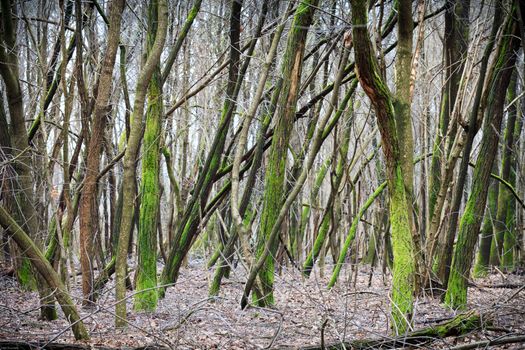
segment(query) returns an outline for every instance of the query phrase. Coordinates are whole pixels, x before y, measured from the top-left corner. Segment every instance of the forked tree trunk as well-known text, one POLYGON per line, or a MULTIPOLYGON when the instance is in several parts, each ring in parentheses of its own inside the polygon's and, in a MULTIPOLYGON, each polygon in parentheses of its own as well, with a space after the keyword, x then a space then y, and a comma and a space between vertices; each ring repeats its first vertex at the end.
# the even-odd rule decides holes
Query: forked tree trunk
MULTIPOLYGON (((390 199, 390 214, 394 260, 394 264, 392 292, 392 325, 395 332, 402 333, 408 330, 412 315, 413 303, 415 264, 414 259, 414 247, 410 217, 411 213, 409 199, 406 193, 400 148, 396 114, 393 103, 394 99, 381 77, 378 61, 372 49, 367 27, 367 1, 361 0, 352 0, 352 17, 356 67, 361 85, 370 99, 375 110, 382 141, 382 147, 386 161, 386 173, 390 199)), ((401 4, 401 8, 410 7, 411 1, 401 4)))

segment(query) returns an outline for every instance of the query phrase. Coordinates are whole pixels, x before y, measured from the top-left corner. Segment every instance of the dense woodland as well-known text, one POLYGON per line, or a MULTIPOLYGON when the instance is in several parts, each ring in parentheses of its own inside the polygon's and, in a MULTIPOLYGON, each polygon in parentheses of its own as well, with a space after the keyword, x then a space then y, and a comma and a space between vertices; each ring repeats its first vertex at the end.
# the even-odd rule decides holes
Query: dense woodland
MULTIPOLYGON (((228 295, 237 314, 261 309, 279 313, 285 306, 277 296, 296 287, 280 282, 287 273, 294 274, 296 286, 315 280, 318 291, 343 301, 343 285, 359 294, 358 277, 365 270, 369 288, 374 277, 383 287, 387 312, 383 322, 393 347, 461 333, 479 328, 484 315, 472 310, 471 290, 494 275, 501 276, 514 296, 506 300, 512 308, 523 288, 525 213, 525 63, 525 2, 518 0, 324 0, 133 0, 0 0, 0 219, 2 284, 13 282, 19 292, 39 301, 39 312, 31 314, 47 322, 60 318, 71 324, 62 333, 74 335, 75 340, 89 340, 97 317, 111 318, 114 330, 132 327, 135 315, 154 315, 186 276, 203 276, 210 309, 228 295), (456 316, 443 326, 420 329, 419 306, 425 299, 456 316), (232 281, 238 284, 233 296, 223 290, 232 281)), ((324 348, 325 321, 319 332, 312 332, 310 342, 324 348)), ((10 289, 1 288, 6 307, 10 289)), ((346 334, 334 349, 356 335, 346 334)))

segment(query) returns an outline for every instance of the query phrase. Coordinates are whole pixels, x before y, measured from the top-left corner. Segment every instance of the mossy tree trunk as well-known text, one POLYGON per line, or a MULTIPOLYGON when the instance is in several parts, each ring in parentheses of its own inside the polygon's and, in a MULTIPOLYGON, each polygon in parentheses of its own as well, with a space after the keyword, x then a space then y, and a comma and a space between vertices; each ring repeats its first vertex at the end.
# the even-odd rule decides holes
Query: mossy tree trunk
MULTIPOLYGON (((138 259, 135 277, 135 287, 137 293, 134 297, 134 310, 141 310, 152 311, 156 309, 157 303, 157 271, 156 267, 157 257, 157 220, 159 215, 161 190, 159 181, 160 165, 160 150, 161 128, 163 109, 161 72, 159 60, 154 69, 148 88, 147 97, 147 107, 143 146, 142 169, 142 179, 140 191, 141 198, 139 214, 139 223, 137 239, 137 251, 138 259)), ((158 6, 156 1, 152 1, 149 6, 148 13, 147 52, 150 53, 153 47, 157 33, 158 6)))
POLYGON ((85 306, 93 302, 94 281, 93 276, 94 244, 97 235, 102 233, 97 231, 99 218, 98 211, 98 183, 97 178, 100 166, 102 147, 105 139, 104 135, 107 121, 111 107, 109 103, 113 84, 113 73, 120 37, 121 20, 125 1, 121 0, 116 0, 112 2, 110 13, 110 20, 107 45, 103 60, 95 104, 94 114, 89 143, 86 152, 86 162, 84 184, 79 206, 80 250, 80 258, 82 277, 82 288, 85 306))
MULTIPOLYGON (((491 249, 491 254, 495 265, 500 265, 505 269, 512 267, 513 240, 514 230, 512 226, 507 225, 508 221, 507 213, 511 206, 516 204, 512 200, 512 195, 508 189, 500 182, 498 193, 496 218, 494 227, 495 229, 495 239, 492 240, 493 249, 491 249), (508 250, 504 246, 506 241, 508 250)), ((511 176, 511 172, 514 144, 514 132, 516 125, 516 119, 517 115, 515 105, 511 105, 509 108, 507 123, 505 130, 501 154, 501 168, 500 177, 505 181, 509 182, 511 176)), ((508 101, 510 102, 515 98, 516 80, 516 75, 515 73, 508 90, 508 101)))
POLYGON ((143 120, 144 102, 146 98, 147 89, 154 72, 157 69, 167 33, 168 21, 167 5, 166 0, 158 0, 157 4, 158 10, 158 14, 157 31, 154 43, 150 50, 138 76, 129 136, 126 151, 124 157, 124 170, 122 182, 122 196, 123 206, 122 210, 115 269, 116 279, 115 295, 116 303, 115 322, 118 327, 126 326, 126 299, 127 256, 128 252, 130 235, 133 227, 136 197, 136 183, 135 179, 136 167, 136 163, 141 141, 143 120))
POLYGON ((77 310, 74 303, 60 279, 58 275, 44 255, 25 231, 16 222, 2 206, 0 206, 0 225, 7 231, 27 257, 31 260, 33 265, 41 277, 49 287, 53 289, 55 293, 55 297, 62 309, 66 318, 70 323, 76 340, 89 340, 89 335, 77 310))
MULTIPOLYGON (((228 84, 226 90, 226 98, 224 102, 218 129, 215 135, 208 155, 193 189, 193 194, 186 207, 182 219, 179 223, 168 257, 168 261, 162 272, 161 280, 164 285, 175 283, 178 277, 180 268, 198 232, 199 225, 201 221, 201 214, 204 210, 217 173, 220 167, 226 139, 233 115, 236 108, 236 103, 241 83, 239 77, 241 17, 242 1, 231 1, 230 22, 230 65, 228 77, 228 84)), ((161 297, 165 292, 165 287, 159 290, 161 297)))
MULTIPOLYGON (((480 122, 477 115, 482 115, 484 111, 484 106, 482 103, 482 99, 489 61, 490 56, 493 50, 498 30, 502 22, 502 13, 501 2, 498 2, 495 7, 494 16, 491 32, 482 57, 479 75, 474 100, 470 112, 468 120, 468 125, 465 129, 466 134, 464 143, 459 171, 457 177, 451 206, 448 211, 449 215, 449 219, 448 228, 438 240, 438 248, 436 251, 436 260, 437 274, 445 289, 449 280, 450 269, 452 258, 454 240, 456 236, 458 219, 463 196, 468 167, 470 156, 474 143, 475 137, 480 127, 480 122)), ((453 169, 450 167, 442 185, 442 190, 451 179, 453 169)), ((434 222, 440 218, 434 215, 431 227, 434 226, 434 222)))
MULTIPOLYGON (((282 71, 283 84, 275 116, 276 124, 269 155, 265 176, 265 185, 260 227, 257 237, 257 249, 256 256, 260 257, 263 253, 265 246, 283 203, 285 187, 285 176, 287 160, 287 151, 294 120, 302 70, 307 33, 312 21, 317 0, 303 1, 299 4, 294 16, 293 22, 289 32, 286 49, 283 56, 282 71)), ((254 295, 259 305, 266 306, 274 304, 273 291, 274 269, 274 257, 278 247, 278 241, 271 243, 270 253, 258 275, 261 285, 263 295, 254 295)))
MULTIPOLYGON (((392 323, 394 331, 398 333, 403 333, 409 329, 413 305, 415 264, 414 259, 414 247, 410 217, 411 213, 409 199, 406 193, 400 148, 396 112, 394 108, 394 99, 381 77, 378 61, 372 48, 367 27, 367 1, 361 0, 352 0, 352 17, 356 67, 358 71, 359 80, 364 90, 369 97, 375 110, 382 141, 382 146, 386 161, 386 175, 390 198, 390 214, 394 260, 394 264, 392 292, 392 323)), ((407 3, 400 4, 401 8, 410 8, 411 1, 407 3)))
MULTIPOLYGON (((517 265, 522 266, 519 261, 520 253, 520 248, 523 246, 522 237, 524 235, 520 235, 519 227, 523 227, 523 225, 519 225, 516 209, 517 201, 515 195, 510 195, 509 201, 507 203, 507 213, 506 224, 509 229, 508 233, 504 237, 503 249, 504 249, 502 265, 506 270, 512 270, 517 265)), ((517 184, 517 175, 519 172, 517 168, 519 165, 518 156, 520 148, 517 142, 520 138, 523 126, 523 117, 517 119, 514 130, 514 134, 512 146, 512 154, 510 158, 511 166, 509 181, 510 185, 516 188, 517 184)), ((511 110, 517 106, 510 105, 509 108, 509 113, 516 113, 517 111, 513 111, 511 110)), ((517 93, 516 90, 510 94, 515 97, 517 93)), ((522 109, 524 104, 522 102, 522 109)))
POLYGON ((517 22, 515 18, 517 6, 525 7, 524 3, 516 6, 514 3, 510 12, 510 17, 502 36, 495 59, 494 77, 489 84, 488 108, 485 114, 483 132, 478 160, 474 171, 472 188, 461 221, 448 281, 445 303, 454 308, 466 307, 467 298, 467 283, 472 263, 475 248, 478 238, 481 221, 478 216, 484 211, 486 202, 490 175, 495 157, 499 138, 499 131, 501 127, 506 92, 509 85, 516 58, 515 52, 520 42, 517 38, 519 35, 517 22))

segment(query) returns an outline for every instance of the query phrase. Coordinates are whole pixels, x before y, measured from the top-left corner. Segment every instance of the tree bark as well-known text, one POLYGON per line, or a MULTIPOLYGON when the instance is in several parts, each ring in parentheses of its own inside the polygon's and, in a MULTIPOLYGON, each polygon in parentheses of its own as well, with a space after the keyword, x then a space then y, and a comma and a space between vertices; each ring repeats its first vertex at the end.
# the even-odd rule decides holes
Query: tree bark
POLYGON ((520 42, 517 22, 515 18, 517 5, 525 8, 525 4, 513 4, 509 19, 506 25, 496 56, 496 66, 494 72, 494 78, 489 85, 490 91, 488 101, 488 109, 484 119, 483 135, 476 167, 474 171, 472 189, 467 202, 466 207, 460 222, 460 226, 449 278, 445 298, 445 303, 454 308, 466 307, 467 298, 467 282, 471 267, 475 246, 477 242, 481 221, 477 216, 485 210, 490 174, 492 168, 499 139, 499 131, 501 127, 506 92, 509 84, 516 59, 516 50, 520 42))
POLYGON ((49 287, 55 289, 55 297, 62 309, 67 320, 70 322, 75 339, 80 340, 89 340, 89 335, 77 310, 74 303, 68 293, 65 287, 62 283, 59 276, 36 245, 22 228, 7 212, 4 208, 0 206, 0 225, 4 227, 27 257, 31 260, 32 264, 49 287))
MULTIPOLYGON (((136 291, 134 298, 134 309, 141 311, 154 311, 157 305, 158 293, 156 289, 157 283, 157 273, 156 269, 157 259, 157 220, 159 215, 161 194, 159 178, 160 170, 160 150, 161 126, 163 113, 162 86, 160 60, 156 65, 148 87, 146 120, 142 161, 142 179, 140 193, 141 198, 140 203, 138 232, 137 239, 137 270, 135 275, 136 291)), ((156 37, 158 16, 156 1, 151 1, 148 12, 148 23, 147 44, 148 55, 152 48, 156 37)))
MULTIPOLYGON (((510 218, 507 214, 511 207, 516 204, 512 200, 512 195, 504 185, 500 182, 498 191, 497 208, 496 218, 494 227, 495 229, 495 238, 491 241, 495 248, 490 250, 493 252, 494 262, 505 270, 511 269, 513 265, 513 242, 514 229, 511 225, 507 225, 510 218)), ((511 176, 511 172, 514 144, 514 132, 516 125, 517 114, 515 106, 510 106, 504 136, 504 140, 501 155, 501 170, 500 177, 505 181, 509 182, 511 176)), ((517 76, 515 73, 507 91, 509 103, 515 97, 516 83, 517 76)))
POLYGON ((86 173, 79 208, 80 250, 80 259, 82 275, 82 288, 85 306, 93 303, 93 288, 94 282, 93 273, 94 243, 96 236, 102 234, 95 228, 98 228, 98 183, 97 178, 100 166, 102 147, 105 138, 104 136, 108 114, 111 108, 109 104, 112 88, 113 73, 120 36, 121 21, 124 5, 124 0, 114 0, 111 5, 109 30, 108 35, 108 43, 102 65, 97 97, 95 103, 93 123, 90 140, 86 152, 86 173))
POLYGON ((365 0, 352 0, 352 17, 356 67, 361 85, 370 99, 375 110, 382 141, 382 147, 386 161, 386 173, 390 199, 390 213, 394 259, 394 265, 392 293, 392 323, 394 331, 400 334, 406 332, 410 325, 413 303, 415 264, 414 259, 414 247, 410 217, 411 213, 409 199, 406 194, 402 168, 402 164, 396 114, 393 103, 394 99, 381 77, 378 61, 372 49, 367 28, 367 5, 365 0))
MULTIPOLYGON (((269 155, 265 176, 265 186, 263 202, 263 209, 261 215, 261 222, 259 230, 256 255, 258 259, 264 254, 265 246, 270 237, 271 231, 275 223, 284 199, 285 181, 285 175, 288 145, 295 115, 305 48, 306 37, 317 4, 316 0, 300 2, 296 12, 288 37, 287 45, 283 57, 282 70, 283 84, 275 118, 276 124, 269 155)), ((259 305, 265 306, 274 304, 273 292, 274 262, 273 257, 277 251, 278 244, 277 241, 271 243, 270 253, 258 274, 262 289, 263 295, 256 296, 259 305)))
POLYGON ((152 48, 148 55, 146 60, 141 69, 137 82, 133 112, 131 118, 131 126, 126 151, 124 158, 123 189, 123 204, 115 268, 116 278, 115 297, 117 301, 115 322, 117 327, 121 327, 126 326, 126 291, 127 257, 128 252, 130 235, 133 227, 133 221, 136 198, 136 186, 135 181, 136 163, 142 136, 142 130, 144 105, 147 89, 153 74, 158 64, 166 38, 168 22, 167 19, 168 13, 166 0, 158 0, 158 15, 157 34, 152 48))

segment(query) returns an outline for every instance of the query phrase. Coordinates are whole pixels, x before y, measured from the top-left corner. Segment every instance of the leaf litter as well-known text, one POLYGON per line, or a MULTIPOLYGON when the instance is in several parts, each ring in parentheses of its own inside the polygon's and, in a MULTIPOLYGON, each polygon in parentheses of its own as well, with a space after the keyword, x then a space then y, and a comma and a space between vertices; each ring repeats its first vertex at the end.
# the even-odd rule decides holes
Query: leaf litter
MULTIPOLYGON (((81 308, 81 288, 79 279, 70 288, 91 335, 90 345, 119 348, 135 347, 153 344, 176 349, 293 349, 321 343, 321 333, 326 344, 357 339, 386 337, 390 334, 389 311, 390 277, 374 272, 369 286, 370 268, 362 265, 353 268, 348 264, 337 285, 330 291, 326 289, 331 269, 327 266, 323 277, 317 269, 310 279, 305 279, 297 269, 283 266, 275 279, 275 294, 276 304, 274 308, 249 307, 244 311, 240 309, 240 299, 247 273, 241 266, 232 271, 230 278, 224 280, 218 297, 208 297, 208 286, 214 271, 206 269, 203 260, 195 260, 182 269, 176 286, 168 288, 165 298, 160 300, 156 312, 134 312, 132 304, 132 292, 128 291, 128 328, 118 330, 114 325, 114 283, 110 282, 102 293, 96 306, 90 309, 81 308)), ((469 308, 476 308, 482 312, 490 310, 495 314, 492 327, 462 337, 450 338, 433 343, 430 348, 449 348, 459 344, 495 338, 502 334, 525 334, 525 292, 515 287, 525 284, 524 276, 498 273, 476 282, 469 289, 469 308), (502 288, 490 288, 495 285, 502 288)), ((0 280, 0 339, 70 343, 76 343, 60 310, 58 321, 39 321, 38 293, 23 291, 12 277, 2 276, 0 280)), ((453 317, 458 311, 450 310, 440 303, 439 290, 435 290, 436 295, 428 295, 417 300, 414 311, 414 328, 419 329, 453 317)), ((500 347, 518 349, 520 344, 500 347)))

